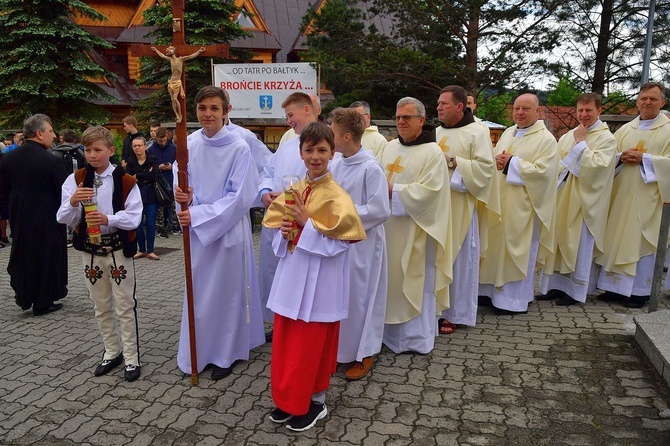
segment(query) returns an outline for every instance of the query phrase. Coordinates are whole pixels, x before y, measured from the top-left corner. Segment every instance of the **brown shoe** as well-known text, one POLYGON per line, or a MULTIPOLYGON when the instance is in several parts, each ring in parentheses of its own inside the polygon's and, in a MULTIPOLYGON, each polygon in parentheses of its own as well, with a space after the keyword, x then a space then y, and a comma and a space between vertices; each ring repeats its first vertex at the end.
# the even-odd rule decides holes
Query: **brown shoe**
POLYGON ((372 356, 364 358, 362 362, 355 362, 345 374, 345 378, 348 380, 358 380, 366 376, 371 369, 373 364, 373 357, 372 356))
POLYGON ((146 252, 138 252, 134 255, 134 259, 139 259, 147 256, 146 252))

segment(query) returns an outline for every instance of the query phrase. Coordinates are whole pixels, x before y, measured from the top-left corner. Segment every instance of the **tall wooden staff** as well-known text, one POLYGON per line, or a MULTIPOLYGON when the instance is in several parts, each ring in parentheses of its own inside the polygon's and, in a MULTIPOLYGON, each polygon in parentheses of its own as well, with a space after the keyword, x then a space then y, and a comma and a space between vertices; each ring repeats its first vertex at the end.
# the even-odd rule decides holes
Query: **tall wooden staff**
MULTIPOLYGON (((171 97, 173 109, 175 113, 176 133, 178 141, 176 157, 178 164, 178 185, 182 191, 188 191, 188 161, 185 88, 185 71, 184 62, 199 56, 229 58, 229 46, 222 44, 210 45, 201 47, 197 46, 187 45, 185 41, 184 0, 172 0, 171 5, 173 20, 173 44, 169 46, 154 46, 135 44, 131 46, 131 54, 137 57, 142 56, 157 56, 170 61, 172 70, 172 74, 167 87, 171 97), (187 56, 178 56, 180 54, 187 56)), ((183 227, 183 238, 186 284, 186 291, 191 359, 191 383, 197 386, 198 380, 197 354, 191 261, 190 238, 189 228, 183 227)), ((184 202, 180 204, 183 210, 188 209, 188 203, 184 202)))

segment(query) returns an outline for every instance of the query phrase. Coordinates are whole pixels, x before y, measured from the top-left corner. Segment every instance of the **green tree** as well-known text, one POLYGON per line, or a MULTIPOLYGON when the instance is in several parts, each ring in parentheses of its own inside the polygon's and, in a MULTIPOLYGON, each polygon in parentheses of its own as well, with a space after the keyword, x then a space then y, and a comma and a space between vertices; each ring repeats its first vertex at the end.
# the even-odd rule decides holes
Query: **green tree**
POLYGON ((564 76, 559 79, 559 81, 551 85, 550 84, 551 90, 548 95, 547 100, 547 105, 554 106, 574 106, 581 92, 574 84, 571 80, 564 76))
MULTIPOLYGON (((562 57, 549 67, 561 72, 568 71, 570 77, 578 80, 578 86, 583 89, 606 95, 612 90, 636 90, 640 82, 648 18, 649 0, 638 1, 630 0, 586 0, 578 2, 564 2, 555 16, 564 31, 564 37, 561 42, 562 57)), ((670 81, 670 16, 667 12, 670 8, 670 0, 657 0, 653 32, 651 60, 651 78, 660 81, 670 81)))
POLYGON ((445 85, 456 81, 443 67, 451 63, 451 55, 455 48, 452 41, 424 40, 420 42, 410 42, 392 38, 388 35, 382 34, 374 24, 366 26, 365 22, 374 22, 374 12, 364 10, 360 1, 330 0, 318 11, 310 10, 303 19, 303 30, 308 29, 307 43, 308 49, 303 58, 320 66, 322 79, 328 88, 333 91, 336 99, 332 106, 348 106, 353 100, 364 100, 370 103, 375 118, 393 116, 396 103, 402 96, 412 96, 432 105, 436 99, 436 93, 445 85), (439 45, 443 52, 435 50, 432 45, 439 45))
POLYGON ((543 56, 557 46, 561 30, 552 25, 549 21, 561 0, 468 0, 452 1, 430 0, 373 0, 378 14, 393 17, 394 37, 404 39, 409 45, 429 46, 432 54, 448 55, 451 63, 444 65, 445 74, 456 79, 456 83, 470 90, 482 90, 508 88, 521 88, 534 77, 545 62, 543 56), (441 42, 449 42, 446 48, 441 42))
POLYGON ((90 59, 89 54, 96 49, 112 47, 107 42, 82 29, 73 22, 71 16, 83 16, 103 21, 105 17, 79 0, 0 0, 0 52, 3 56, 0 66, 0 125, 4 127, 20 127, 25 118, 36 113, 44 113, 50 116, 57 128, 74 126, 78 123, 106 123, 108 115, 106 110, 93 102, 98 100, 113 101, 112 97, 90 80, 104 76, 114 78, 90 59))
POLYGON ((477 108, 477 114, 481 119, 508 126, 515 125, 511 118, 507 107, 512 104, 516 96, 516 93, 512 91, 489 96, 478 101, 477 108))
POLYGON ((546 20, 558 6, 558 0, 465 0, 458 2, 423 0, 374 0, 372 8, 366 9, 370 2, 330 0, 319 11, 311 10, 304 19, 302 29, 309 29, 307 59, 320 65, 323 79, 339 101, 341 95, 354 92, 345 98, 365 99, 373 105, 373 113, 381 111, 387 116, 393 114, 396 101, 403 96, 413 96, 423 101, 431 112, 440 89, 449 84, 457 84, 476 91, 510 88, 523 89, 544 61, 538 55, 556 47, 559 30, 549 26, 546 20), (382 34, 375 25, 366 23, 377 23, 386 28, 382 34))
MULTIPOLYGON (((219 43, 228 43, 237 38, 251 35, 229 19, 240 11, 233 2, 216 0, 191 0, 186 3, 185 14, 186 42, 192 45, 205 45, 219 43)), ((195 109, 192 105, 195 95, 199 89, 207 85, 211 85, 212 77, 209 58, 200 57, 186 63, 186 71, 187 83, 186 88, 187 120, 196 120, 195 109)), ((164 45, 172 43, 172 15, 170 2, 162 1, 144 12, 145 25, 157 28, 146 36, 153 39, 155 44, 164 45)), ((174 116, 167 88, 161 88, 147 98, 137 103, 138 118, 142 121, 174 121, 174 116)), ((151 85, 165 85, 171 74, 169 62, 157 57, 142 57, 138 84, 151 85)), ((231 49, 231 59, 214 58, 214 63, 224 63, 234 61, 246 61, 253 55, 247 50, 231 49)))

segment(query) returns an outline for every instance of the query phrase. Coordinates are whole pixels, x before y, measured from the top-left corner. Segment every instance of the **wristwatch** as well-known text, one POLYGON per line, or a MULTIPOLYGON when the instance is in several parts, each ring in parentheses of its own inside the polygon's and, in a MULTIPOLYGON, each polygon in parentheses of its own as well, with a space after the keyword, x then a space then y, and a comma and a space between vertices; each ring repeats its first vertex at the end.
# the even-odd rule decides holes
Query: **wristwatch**
POLYGON ((447 163, 449 169, 450 168, 454 168, 455 166, 455 157, 450 157, 447 163))

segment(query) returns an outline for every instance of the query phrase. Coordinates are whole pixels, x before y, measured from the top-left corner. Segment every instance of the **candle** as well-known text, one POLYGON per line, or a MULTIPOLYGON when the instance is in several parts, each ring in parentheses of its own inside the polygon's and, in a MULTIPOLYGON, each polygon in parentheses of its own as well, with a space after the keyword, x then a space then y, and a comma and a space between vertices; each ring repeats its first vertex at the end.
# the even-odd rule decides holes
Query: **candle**
MULTIPOLYGON (((102 245, 101 233, 100 225, 92 225, 88 224, 87 231, 90 243, 96 245, 102 245)), ((83 203, 85 212, 85 215, 88 215, 89 213, 97 211, 97 203, 94 197, 91 200, 83 203)))
MULTIPOLYGON (((285 195, 285 204, 290 205, 295 205, 296 203, 294 195, 295 191, 294 187, 297 187, 300 181, 299 177, 295 175, 285 175, 282 179, 282 183, 285 195)), ((298 231, 297 226, 292 215, 287 212, 288 208, 285 207, 285 216, 289 222, 292 222, 293 228, 287 235, 287 241, 293 241, 298 231)))

